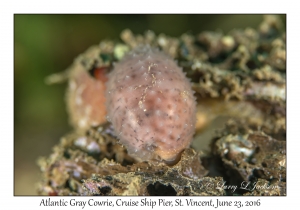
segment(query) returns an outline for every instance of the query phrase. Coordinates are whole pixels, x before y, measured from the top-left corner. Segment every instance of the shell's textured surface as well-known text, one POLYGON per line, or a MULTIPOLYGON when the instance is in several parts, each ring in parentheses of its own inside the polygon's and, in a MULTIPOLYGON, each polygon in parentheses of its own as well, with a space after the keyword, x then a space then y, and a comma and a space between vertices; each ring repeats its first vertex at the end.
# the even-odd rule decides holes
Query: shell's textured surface
POLYGON ((123 145, 127 148, 129 153, 142 160, 155 159, 162 159, 168 161, 174 161, 182 151, 190 145, 195 130, 196 114, 196 105, 190 83, 181 69, 172 58, 161 52, 148 46, 140 46, 126 55, 120 62, 116 64, 109 76, 106 92, 108 119, 114 126, 115 132, 123 145))

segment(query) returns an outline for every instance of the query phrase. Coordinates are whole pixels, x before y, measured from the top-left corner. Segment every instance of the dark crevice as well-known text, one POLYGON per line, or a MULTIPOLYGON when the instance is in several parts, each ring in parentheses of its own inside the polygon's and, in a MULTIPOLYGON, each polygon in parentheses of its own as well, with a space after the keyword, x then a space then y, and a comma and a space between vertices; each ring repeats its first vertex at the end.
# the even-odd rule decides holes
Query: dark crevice
POLYGON ((154 184, 151 184, 147 186, 147 190, 149 194, 149 195, 154 196, 176 196, 177 194, 177 193, 174 188, 170 185, 164 185, 159 182, 155 182, 154 184))

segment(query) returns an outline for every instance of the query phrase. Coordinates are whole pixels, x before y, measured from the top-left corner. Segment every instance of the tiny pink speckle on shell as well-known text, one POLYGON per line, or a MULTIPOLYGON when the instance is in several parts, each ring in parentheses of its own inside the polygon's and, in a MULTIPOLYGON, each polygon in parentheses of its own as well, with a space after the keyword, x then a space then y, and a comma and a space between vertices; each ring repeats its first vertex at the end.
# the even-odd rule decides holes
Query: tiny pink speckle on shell
POLYGON ((115 64, 113 71, 109 74, 106 86, 106 94, 107 118, 113 125, 115 132, 121 143, 125 146, 130 154, 142 160, 157 159, 161 159, 167 161, 174 161, 182 151, 190 145, 195 130, 196 114, 196 104, 191 85, 182 70, 173 59, 161 51, 145 46, 140 46, 135 49, 126 55, 119 63, 115 64))

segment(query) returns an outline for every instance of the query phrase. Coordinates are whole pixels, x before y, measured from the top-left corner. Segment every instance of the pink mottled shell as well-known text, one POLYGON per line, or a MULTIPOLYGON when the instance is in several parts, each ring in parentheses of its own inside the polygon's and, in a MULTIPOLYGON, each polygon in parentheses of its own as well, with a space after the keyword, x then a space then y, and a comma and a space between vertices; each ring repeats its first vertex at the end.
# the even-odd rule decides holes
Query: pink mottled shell
POLYGON ((94 79, 89 73, 82 68, 80 64, 73 69, 73 70, 69 80, 69 84, 67 94, 67 104, 70 115, 70 120, 71 124, 77 128, 85 130, 93 126, 97 126, 106 121, 105 116, 106 116, 105 97, 105 83, 107 79, 104 72, 99 69, 94 79), (98 76, 99 72, 103 74, 98 76))
POLYGON ((162 159, 168 161, 174 161, 182 151, 190 145, 195 130, 196 114, 196 105, 190 83, 181 69, 174 60, 162 52, 147 46, 137 48, 124 57, 120 62, 116 64, 109 76, 106 92, 108 119, 113 125, 116 133, 121 142, 127 149, 130 154, 135 156, 142 160, 157 159, 162 159))

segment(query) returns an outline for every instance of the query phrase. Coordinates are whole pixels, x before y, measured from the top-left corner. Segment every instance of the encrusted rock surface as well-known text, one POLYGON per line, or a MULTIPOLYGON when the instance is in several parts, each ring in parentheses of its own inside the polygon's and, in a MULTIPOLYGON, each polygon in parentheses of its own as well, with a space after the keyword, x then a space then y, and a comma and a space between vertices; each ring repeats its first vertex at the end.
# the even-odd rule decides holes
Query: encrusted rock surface
POLYGON ((208 182, 221 182, 223 178, 203 177, 209 172, 202 166, 199 154, 192 149, 186 149, 183 153, 179 162, 173 166, 169 166, 162 162, 155 161, 141 162, 137 163, 134 159, 128 156, 127 152, 110 134, 110 126, 106 125, 97 130, 92 129, 85 135, 74 133, 68 135, 61 139, 61 143, 54 148, 54 153, 48 158, 42 158, 38 160, 43 174, 43 181, 39 186, 39 190, 40 194, 57 195, 123 195, 222 195, 226 192, 222 190, 216 190, 206 191, 204 187, 198 187, 208 182))
MULTIPOLYGON (((246 192, 246 194, 266 194, 281 195, 285 194, 286 188, 285 184, 286 180, 286 142, 277 140, 260 131, 252 132, 254 131, 242 131, 237 134, 232 134, 224 135, 220 138, 216 138, 212 143, 212 150, 214 158, 221 162, 221 169, 227 178, 226 179, 230 184, 241 185, 241 183, 251 183, 248 187, 250 192, 246 192), (267 188, 257 189, 254 188, 256 182, 258 186, 264 185, 268 186, 273 185, 275 189, 270 188, 268 192, 262 192, 267 188), (270 190, 275 190, 274 192, 270 192, 270 190), (256 192, 252 191, 256 190, 256 192)), ((242 189, 239 193, 245 193, 242 189)))

